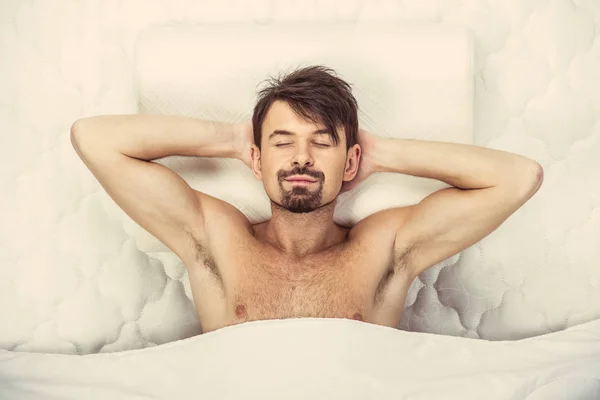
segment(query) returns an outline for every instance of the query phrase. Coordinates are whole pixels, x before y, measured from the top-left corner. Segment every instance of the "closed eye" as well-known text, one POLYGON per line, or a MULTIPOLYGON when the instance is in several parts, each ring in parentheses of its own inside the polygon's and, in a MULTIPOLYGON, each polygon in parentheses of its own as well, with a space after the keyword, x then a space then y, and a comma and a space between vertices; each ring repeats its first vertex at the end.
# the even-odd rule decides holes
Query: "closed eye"
MULTIPOLYGON (((279 147, 291 144, 292 143, 284 143, 282 144, 277 144, 274 146, 279 147)), ((324 144, 316 143, 316 145, 323 147, 331 147, 327 144, 324 144)))

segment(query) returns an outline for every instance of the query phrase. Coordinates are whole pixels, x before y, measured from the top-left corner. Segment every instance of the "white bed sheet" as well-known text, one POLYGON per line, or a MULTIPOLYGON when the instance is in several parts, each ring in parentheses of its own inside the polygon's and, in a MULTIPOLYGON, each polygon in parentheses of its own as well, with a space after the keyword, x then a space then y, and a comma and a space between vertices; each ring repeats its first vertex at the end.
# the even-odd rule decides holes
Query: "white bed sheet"
POLYGON ((407 332, 352 320, 306 318, 297 319, 258 321, 228 327, 191 338, 140 350, 80 356, 0 351, 0 394, 9 399, 179 399, 189 398, 224 399, 412 399, 592 400, 600 398, 600 319, 550 334, 516 341, 490 341, 432 334, 407 332))

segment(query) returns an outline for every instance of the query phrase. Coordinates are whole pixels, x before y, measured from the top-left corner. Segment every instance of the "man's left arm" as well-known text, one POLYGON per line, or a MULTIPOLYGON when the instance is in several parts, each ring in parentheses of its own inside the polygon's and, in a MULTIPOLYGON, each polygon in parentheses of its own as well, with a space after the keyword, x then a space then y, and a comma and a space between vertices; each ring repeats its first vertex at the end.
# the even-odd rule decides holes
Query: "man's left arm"
POLYGON ((371 144, 368 156, 373 166, 373 172, 394 172, 440 180, 453 186, 432 193, 416 205, 390 210, 390 216, 396 214, 397 227, 394 246, 397 260, 402 257, 410 269, 413 278, 429 267, 467 248, 491 233, 537 192, 543 181, 543 168, 535 161, 517 154, 471 145, 410 139, 385 138, 370 136, 371 144))

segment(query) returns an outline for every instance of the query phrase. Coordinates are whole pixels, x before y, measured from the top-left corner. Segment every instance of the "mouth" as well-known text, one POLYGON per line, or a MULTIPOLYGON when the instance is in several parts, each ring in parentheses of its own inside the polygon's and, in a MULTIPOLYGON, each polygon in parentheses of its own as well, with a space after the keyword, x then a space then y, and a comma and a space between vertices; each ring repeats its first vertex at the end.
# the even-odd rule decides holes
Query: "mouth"
POLYGON ((316 181, 312 181, 295 179, 296 180, 287 180, 285 181, 295 185, 303 185, 307 186, 311 184, 316 183, 316 181))
POLYGON ((294 177, 287 179, 285 179, 286 181, 294 183, 304 183, 308 184, 309 183, 313 183, 318 182, 314 179, 313 179, 305 177, 301 177, 297 176, 299 177, 294 177))

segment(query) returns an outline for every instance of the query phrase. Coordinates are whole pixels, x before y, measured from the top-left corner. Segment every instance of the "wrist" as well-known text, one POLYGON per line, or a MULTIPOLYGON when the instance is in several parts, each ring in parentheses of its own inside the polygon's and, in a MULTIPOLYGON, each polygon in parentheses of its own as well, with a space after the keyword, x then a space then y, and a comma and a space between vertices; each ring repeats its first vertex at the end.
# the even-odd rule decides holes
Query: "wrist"
POLYGON ((388 162, 385 158, 389 153, 388 148, 389 144, 389 139, 382 137, 373 135, 368 154, 369 159, 371 167, 372 173, 379 172, 386 172, 386 166, 388 162))
POLYGON ((234 152, 233 157, 238 159, 241 153, 240 134, 240 124, 238 123, 233 123, 231 124, 230 125, 230 135, 231 145, 234 152))
POLYGON ((237 147, 235 131, 235 124, 222 121, 210 120, 200 120, 196 120, 199 124, 196 132, 197 144, 195 152, 195 156, 204 157, 229 158, 233 158, 237 156, 237 147))
POLYGON ((251 149, 254 142, 254 134, 251 120, 233 124, 232 129, 233 146, 235 149, 235 157, 244 162, 248 166, 250 166, 251 160, 251 149))
POLYGON ((224 138, 227 138, 225 145, 226 150, 222 157, 227 158, 236 158, 238 157, 237 130, 237 124, 231 123, 221 122, 222 126, 221 128, 224 133, 224 138))

